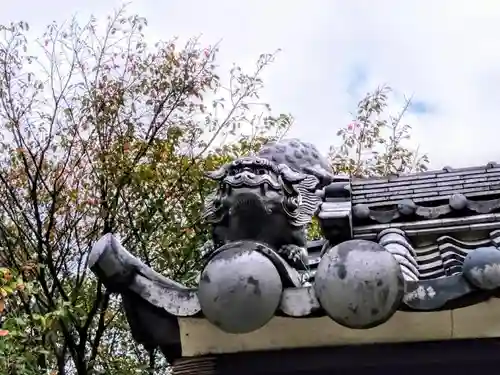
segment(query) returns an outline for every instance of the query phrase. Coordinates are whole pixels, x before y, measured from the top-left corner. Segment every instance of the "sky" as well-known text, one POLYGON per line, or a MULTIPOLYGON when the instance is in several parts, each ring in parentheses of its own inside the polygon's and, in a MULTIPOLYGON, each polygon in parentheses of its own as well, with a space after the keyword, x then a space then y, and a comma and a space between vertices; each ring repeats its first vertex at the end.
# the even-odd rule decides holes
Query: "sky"
MULTIPOLYGON (((429 155, 432 167, 481 165, 491 161, 500 161, 500 73, 500 2, 492 0, 465 1, 461 0, 376 0, 287 0, 170 0, 162 2, 155 0, 134 0, 129 3, 129 10, 148 18, 148 37, 153 42, 159 39, 168 40, 176 36, 182 39, 201 35, 201 42, 211 46, 221 39, 220 66, 230 66, 233 62, 244 67, 254 63, 259 54, 282 49, 277 59, 263 76, 266 86, 262 97, 277 112, 292 113, 296 120, 290 135, 316 144, 325 154, 331 144, 337 144, 336 131, 350 122, 352 112, 365 93, 385 83, 395 89, 389 110, 396 114, 401 107, 405 96, 412 96, 414 103, 405 121, 413 127, 412 146, 429 155)), ((6 3, 0 14, 0 23, 25 19, 36 32, 53 20, 62 22, 76 14, 85 19, 91 14, 103 19, 124 2, 116 0, 19 0, 6 3)))

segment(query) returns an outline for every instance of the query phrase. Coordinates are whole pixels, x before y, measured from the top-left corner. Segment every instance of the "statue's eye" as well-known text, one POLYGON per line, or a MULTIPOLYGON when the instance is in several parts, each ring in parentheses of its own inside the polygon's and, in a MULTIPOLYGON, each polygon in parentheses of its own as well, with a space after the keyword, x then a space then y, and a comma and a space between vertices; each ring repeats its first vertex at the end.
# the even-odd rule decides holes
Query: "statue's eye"
POLYGON ((259 175, 263 175, 267 173, 267 171, 265 169, 261 168, 262 169, 258 169, 258 171, 257 171, 259 175))

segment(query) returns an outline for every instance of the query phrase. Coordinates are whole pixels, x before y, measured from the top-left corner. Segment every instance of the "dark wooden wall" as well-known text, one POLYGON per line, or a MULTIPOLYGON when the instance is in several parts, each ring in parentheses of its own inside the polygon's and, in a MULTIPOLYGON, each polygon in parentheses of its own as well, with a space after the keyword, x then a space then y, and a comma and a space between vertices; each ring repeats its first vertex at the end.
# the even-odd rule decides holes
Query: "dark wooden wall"
POLYGON ((454 375, 490 374, 500 374, 500 339, 478 339, 420 343, 372 345, 327 348, 301 349, 263 352, 241 353, 192 359, 185 358, 177 361, 174 365, 174 375, 275 375, 279 374, 286 375, 393 375, 446 375, 450 372, 454 375))

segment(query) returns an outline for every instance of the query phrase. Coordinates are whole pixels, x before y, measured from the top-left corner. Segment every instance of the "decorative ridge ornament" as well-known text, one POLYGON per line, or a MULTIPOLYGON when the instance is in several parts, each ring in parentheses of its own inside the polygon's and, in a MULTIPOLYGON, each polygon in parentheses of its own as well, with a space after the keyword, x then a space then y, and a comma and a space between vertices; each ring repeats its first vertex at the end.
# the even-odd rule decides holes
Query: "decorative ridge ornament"
POLYGON ((213 235, 214 249, 233 241, 251 240, 265 243, 280 254, 296 269, 307 270, 306 230, 313 217, 319 209, 323 199, 315 192, 333 181, 333 172, 314 146, 292 139, 266 145, 257 155, 239 158, 206 175, 219 183, 219 187, 209 198, 202 218, 213 225, 213 235))
MULTIPOLYGON (((448 209, 434 208, 426 210, 410 199, 402 201, 392 212, 376 213, 370 205, 353 205, 354 195, 361 184, 359 179, 354 186, 348 177, 334 176, 328 163, 311 144, 292 139, 279 141, 265 146, 255 155, 238 158, 207 174, 208 178, 218 182, 218 186, 208 200, 202 216, 212 227, 212 242, 205 253, 197 288, 188 288, 157 273, 126 250, 112 233, 105 235, 95 244, 89 256, 88 265, 107 289, 122 296, 125 311, 134 339, 150 348, 159 347, 168 358, 179 357, 182 323, 186 319, 204 319, 220 330, 237 335, 257 331, 276 316, 299 318, 328 316, 340 325, 353 329, 366 329, 383 324, 399 310, 414 311, 433 311, 471 305, 495 296, 500 286, 500 235, 497 214, 484 213, 497 208, 498 202, 482 203, 457 195, 450 196, 448 209), (396 214, 402 220, 414 215, 440 216, 446 210, 464 210, 468 208, 469 217, 393 223, 396 214), (324 238, 314 241, 306 241, 307 226, 316 215, 324 238), (373 217, 385 223, 359 227, 355 219, 373 217)), ((455 172, 441 172, 449 177, 455 172)))

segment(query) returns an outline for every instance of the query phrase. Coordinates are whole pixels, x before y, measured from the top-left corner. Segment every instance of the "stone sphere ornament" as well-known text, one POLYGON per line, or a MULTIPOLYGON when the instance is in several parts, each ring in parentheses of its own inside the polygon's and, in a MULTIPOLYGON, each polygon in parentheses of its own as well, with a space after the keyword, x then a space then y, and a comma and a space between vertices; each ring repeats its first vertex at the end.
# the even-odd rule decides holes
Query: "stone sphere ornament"
POLYGON ((452 195, 449 199, 449 206, 455 210, 462 210, 466 208, 467 207, 467 203, 468 201, 465 195, 458 193, 452 195))
POLYGON ((201 274, 198 290, 198 296, 202 312, 208 321, 228 333, 247 333, 255 330, 265 325, 274 315, 279 305, 283 289, 281 278, 276 268, 270 259, 257 250, 264 245, 248 241, 225 244, 208 263, 201 274))
POLYGON ((409 216, 410 215, 414 214, 417 208, 416 204, 410 199, 405 199, 398 203, 398 211, 403 215, 409 216))
POLYGON ((396 311, 401 304, 404 293, 404 280, 400 266, 394 256, 377 243, 364 240, 349 240, 327 250, 320 262, 317 269, 314 286, 317 297, 324 310, 335 322, 346 327, 354 329, 365 329, 374 327, 387 321, 396 311))
POLYGON ((464 260, 463 267, 463 274, 470 283, 480 289, 489 290, 500 288, 500 250, 494 247, 484 247, 471 251, 464 260))
POLYGON ((357 205, 353 206, 353 212, 354 216, 360 219, 365 219, 369 218, 370 214, 370 209, 368 205, 364 204, 355 204, 357 205))

